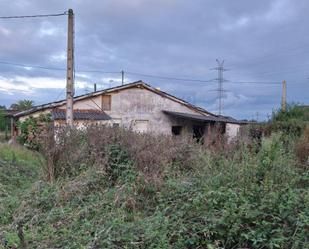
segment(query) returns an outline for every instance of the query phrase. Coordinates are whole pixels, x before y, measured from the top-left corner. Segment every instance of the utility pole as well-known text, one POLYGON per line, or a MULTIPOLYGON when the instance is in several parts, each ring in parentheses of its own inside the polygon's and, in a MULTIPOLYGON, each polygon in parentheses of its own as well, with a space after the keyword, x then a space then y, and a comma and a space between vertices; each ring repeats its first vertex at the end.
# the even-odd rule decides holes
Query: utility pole
POLYGON ((66 124, 72 127, 73 125, 73 108, 74 86, 74 14, 72 9, 68 9, 68 28, 67 49, 67 82, 66 89, 67 87, 66 104, 66 124))
POLYGON ((281 105, 281 109, 284 113, 286 110, 286 82, 287 81, 283 80, 282 85, 282 98, 281 105))
POLYGON ((226 81, 223 76, 223 72, 228 70, 224 68, 224 60, 220 62, 218 59, 216 59, 218 66, 213 69, 218 71, 218 78, 216 79, 218 82, 218 90, 217 88, 218 96, 217 95, 218 103, 218 114, 221 115, 223 110, 223 91, 224 93, 223 86, 223 82, 225 82, 226 81))
POLYGON ((121 73, 122 81, 122 85, 124 85, 124 71, 122 69, 121 73))

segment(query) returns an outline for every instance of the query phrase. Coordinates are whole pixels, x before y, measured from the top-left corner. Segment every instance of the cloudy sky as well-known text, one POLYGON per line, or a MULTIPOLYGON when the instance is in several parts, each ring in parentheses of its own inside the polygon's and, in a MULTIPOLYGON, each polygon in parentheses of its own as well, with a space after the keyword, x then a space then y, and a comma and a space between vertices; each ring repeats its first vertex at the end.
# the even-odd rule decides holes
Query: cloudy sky
MULTIPOLYGON (((224 65, 228 70, 224 72, 224 114, 242 118, 256 118, 257 113, 260 120, 266 118, 275 109, 279 107, 281 98, 281 81, 286 79, 288 87, 287 97, 289 102, 309 104, 309 14, 309 0, 261 0, 257 1, 239 0, 93 0, 48 0, 0 0, 0 16, 62 13, 69 8, 74 9, 75 17, 76 95, 92 91, 94 82, 101 89, 120 84, 121 70, 125 70, 125 83, 140 80, 214 112, 217 112, 217 72, 211 69, 217 66, 216 59, 225 60, 224 65), (189 81, 195 78, 206 82, 189 81), (188 80, 163 79, 169 77, 188 80)), ((31 99, 40 104, 64 98, 66 81, 66 61, 66 44, 67 16, 27 19, 0 19, 0 105, 8 106, 20 99, 31 99)))

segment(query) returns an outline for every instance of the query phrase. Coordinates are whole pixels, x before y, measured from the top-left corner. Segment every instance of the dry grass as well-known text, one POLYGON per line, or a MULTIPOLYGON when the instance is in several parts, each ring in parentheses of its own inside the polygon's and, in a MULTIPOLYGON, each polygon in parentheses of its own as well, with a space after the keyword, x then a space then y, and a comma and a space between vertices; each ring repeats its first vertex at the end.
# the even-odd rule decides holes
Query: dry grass
POLYGON ((177 165, 182 169, 189 169, 195 165, 199 155, 202 146, 196 143, 196 141, 189 137, 155 136, 148 134, 138 134, 124 129, 94 126, 82 130, 74 129, 69 130, 65 129, 57 130, 57 137, 55 142, 52 129, 44 138, 42 144, 42 151, 48 160, 47 175, 49 179, 55 179, 61 176, 68 176, 77 174, 82 169, 93 167, 105 170, 110 156, 110 150, 111 146, 117 145, 128 154, 128 156, 133 163, 135 168, 144 174, 146 178, 153 178, 151 179, 161 178, 165 168, 172 164, 177 165))

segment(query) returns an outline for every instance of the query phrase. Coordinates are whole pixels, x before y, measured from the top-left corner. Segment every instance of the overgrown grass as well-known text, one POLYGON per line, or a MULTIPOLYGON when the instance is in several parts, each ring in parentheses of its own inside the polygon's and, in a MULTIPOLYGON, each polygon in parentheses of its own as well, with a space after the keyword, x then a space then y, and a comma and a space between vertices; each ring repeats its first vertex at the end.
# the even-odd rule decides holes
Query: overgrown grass
POLYGON ((192 167, 183 167, 177 161, 164 168, 159 167, 161 173, 151 175, 136 165, 135 159, 122 145, 107 146, 104 151, 106 160, 86 165, 71 174, 61 176, 52 184, 45 181, 38 181, 26 195, 22 204, 14 213, 14 220, 6 231, 5 236, 11 246, 20 244, 16 224, 23 224, 23 232, 28 248, 290 248, 308 248, 309 200, 308 185, 309 177, 307 172, 300 169, 293 153, 287 153, 280 134, 276 134, 271 137, 263 140, 260 150, 256 153, 242 143, 228 151, 209 152, 199 149, 192 167))
POLYGON ((42 148, 48 163, 43 167, 44 173, 38 180, 39 170, 42 166, 41 156, 23 149, 6 146, 0 147, 1 168, 5 164, 5 170, 0 172, 0 179, 4 190, 0 205, 0 236, 3 248, 108 248, 205 248, 209 249, 262 248, 300 249, 309 248, 309 211, 308 130, 303 132, 303 126, 293 121, 294 127, 287 130, 285 122, 295 118, 306 122, 300 114, 293 109, 293 115, 288 113, 279 114, 272 124, 266 124, 267 136, 247 142, 241 141, 221 149, 211 149, 205 144, 198 144, 189 137, 176 138, 160 136, 154 137, 148 134, 138 135, 130 131, 100 127, 93 127, 83 130, 58 131, 56 142, 52 133, 46 136, 42 148))
POLYGON ((11 224, 13 220, 14 213, 21 203, 25 192, 31 187, 33 183, 39 179, 41 170, 43 163, 43 157, 37 153, 34 153, 24 148, 17 146, 12 146, 4 144, 0 144, 0 241, 2 241, 5 236, 10 236, 5 231, 7 226, 11 224))
POLYGON ((8 131, 0 131, 0 143, 2 143, 7 142, 10 138, 10 132, 8 131))

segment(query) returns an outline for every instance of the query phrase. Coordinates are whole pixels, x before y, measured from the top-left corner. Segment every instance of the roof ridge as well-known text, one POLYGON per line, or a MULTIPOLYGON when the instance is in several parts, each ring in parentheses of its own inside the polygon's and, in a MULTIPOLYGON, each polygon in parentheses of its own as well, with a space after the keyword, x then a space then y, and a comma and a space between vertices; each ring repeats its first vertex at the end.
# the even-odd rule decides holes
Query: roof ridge
MULTIPOLYGON (((97 109, 73 109, 73 112, 85 112, 85 113, 89 112, 104 113, 105 113, 104 111, 100 109, 101 110, 97 109)), ((51 111, 53 112, 66 112, 66 109, 58 108, 56 108, 51 111)))
MULTIPOLYGON (((198 113, 199 113, 203 115, 207 115, 218 116, 214 114, 201 107, 196 106, 178 97, 163 91, 152 86, 140 80, 137 81, 133 82, 122 85, 109 88, 94 92, 92 92, 74 97, 73 100, 74 102, 79 100, 93 96, 96 96, 105 93, 112 92, 110 91, 125 89, 132 86, 136 86, 141 85, 148 89, 149 90, 154 92, 158 94, 163 94, 168 97, 172 99, 174 101, 179 102, 194 110, 198 113)), ((50 102, 42 105, 36 106, 30 109, 23 111, 14 114, 14 117, 20 117, 18 116, 28 115, 37 111, 44 110, 49 108, 53 109, 58 107, 66 103, 66 100, 59 100, 61 101, 50 102)))

